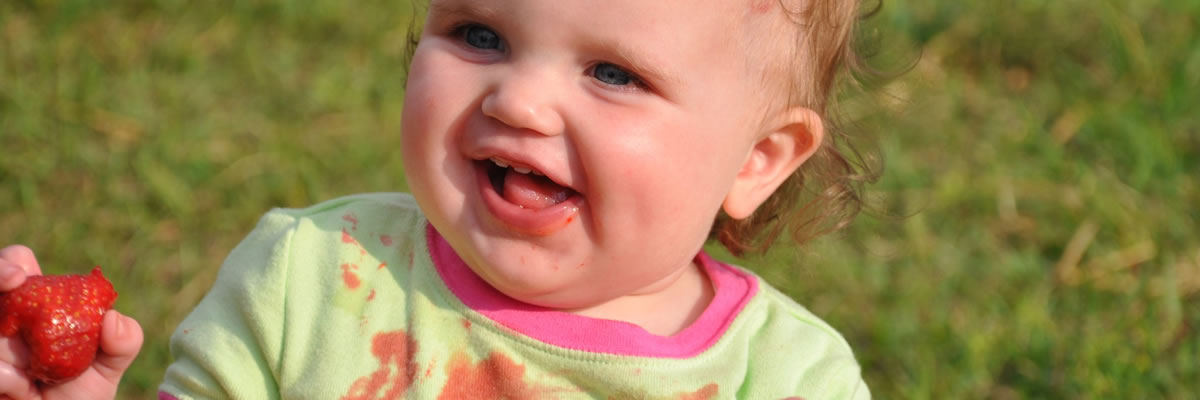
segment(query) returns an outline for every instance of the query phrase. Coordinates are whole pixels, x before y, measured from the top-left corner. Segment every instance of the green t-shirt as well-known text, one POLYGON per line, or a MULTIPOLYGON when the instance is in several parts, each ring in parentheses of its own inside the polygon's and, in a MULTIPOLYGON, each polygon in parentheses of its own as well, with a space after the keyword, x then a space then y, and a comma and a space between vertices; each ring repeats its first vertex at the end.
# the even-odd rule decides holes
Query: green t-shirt
POLYGON ((869 394, 848 344, 834 329, 753 275, 700 254, 696 257, 715 286, 714 300, 692 325, 671 337, 656 336, 628 323, 583 317, 523 304, 499 294, 471 272, 426 220, 411 197, 405 194, 363 194, 329 201, 306 209, 273 209, 227 258, 212 289, 172 335, 170 347, 174 358, 160 387, 160 398, 317 399, 577 399, 869 399, 869 394))

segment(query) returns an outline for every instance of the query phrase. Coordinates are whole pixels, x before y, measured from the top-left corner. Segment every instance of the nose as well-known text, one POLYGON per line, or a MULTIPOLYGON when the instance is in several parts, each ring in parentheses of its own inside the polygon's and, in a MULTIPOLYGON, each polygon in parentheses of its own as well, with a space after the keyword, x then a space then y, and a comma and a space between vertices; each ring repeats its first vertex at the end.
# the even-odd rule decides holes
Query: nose
POLYGON ((556 94, 554 81, 547 74, 514 68, 511 74, 500 78, 483 100, 481 106, 483 114, 514 128, 531 130, 544 135, 552 136, 561 134, 564 129, 564 122, 556 107, 556 94))

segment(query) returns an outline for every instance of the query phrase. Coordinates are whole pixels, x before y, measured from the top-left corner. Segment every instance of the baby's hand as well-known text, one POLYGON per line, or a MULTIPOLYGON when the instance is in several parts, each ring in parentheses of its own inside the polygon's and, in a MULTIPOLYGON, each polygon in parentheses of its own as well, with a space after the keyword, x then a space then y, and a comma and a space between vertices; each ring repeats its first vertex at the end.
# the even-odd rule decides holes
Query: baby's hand
MULTIPOLYGON (((113 309, 104 313, 100 337, 100 350, 90 367, 74 379, 51 386, 38 383, 31 379, 26 372, 30 362, 30 350, 18 334, 13 337, 0 337, 0 400, 47 399, 114 399, 120 378, 139 352, 143 339, 143 333, 136 320, 122 315, 113 309)), ((25 246, 16 245, 0 249, 0 293, 12 291, 24 283, 27 276, 40 275, 41 271, 33 252, 25 246)))

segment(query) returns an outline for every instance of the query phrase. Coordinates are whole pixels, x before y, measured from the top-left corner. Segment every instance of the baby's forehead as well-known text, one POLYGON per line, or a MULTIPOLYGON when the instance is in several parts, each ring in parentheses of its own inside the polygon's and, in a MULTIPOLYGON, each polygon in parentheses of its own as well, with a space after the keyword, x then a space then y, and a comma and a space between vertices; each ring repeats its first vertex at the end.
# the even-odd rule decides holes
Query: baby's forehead
POLYGON ((679 9, 690 8, 690 11, 680 11, 690 14, 692 18, 687 19, 691 24, 700 26, 711 34, 703 36, 714 42, 707 47, 714 52, 707 54, 707 58, 719 62, 739 65, 742 72, 751 78, 750 84, 762 92, 761 97, 772 103, 788 96, 800 86, 807 86, 802 82, 795 82, 796 77, 806 75, 799 72, 803 68, 796 60, 804 57, 804 49, 799 43, 800 27, 808 16, 804 9, 816 2, 827 0, 642 0, 647 1, 659 1, 679 9))

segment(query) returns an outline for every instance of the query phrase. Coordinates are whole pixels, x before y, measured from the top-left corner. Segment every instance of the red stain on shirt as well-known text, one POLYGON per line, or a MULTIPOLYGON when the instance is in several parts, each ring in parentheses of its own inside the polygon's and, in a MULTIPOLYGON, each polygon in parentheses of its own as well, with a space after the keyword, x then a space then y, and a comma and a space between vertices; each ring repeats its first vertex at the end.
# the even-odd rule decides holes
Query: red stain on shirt
POLYGON ((372 341, 372 354, 378 359, 380 366, 377 370, 356 380, 341 400, 371 400, 379 398, 386 399, 396 399, 401 397, 414 381, 418 368, 413 358, 417 349, 417 343, 402 330, 387 332, 382 332, 375 335, 372 341), (390 382, 391 386, 385 392, 380 393, 390 382))
POLYGON ((462 318, 461 322, 463 327, 468 330, 471 328, 472 324, 468 319, 464 318, 462 318))
POLYGON ((357 218, 353 213, 348 213, 343 216, 342 219, 346 221, 351 223, 352 225, 351 229, 353 230, 357 230, 358 219, 357 218))
POLYGON ((373 300, 374 299, 376 294, 376 290, 374 289, 372 289, 369 294, 366 300, 368 301, 368 302, 373 300))
POLYGON ((360 255, 365 255, 367 251, 357 240, 354 236, 352 236, 344 227, 342 230, 342 242, 346 244, 351 244, 358 248, 360 255))
POLYGON ((361 281, 357 274, 351 271, 357 269, 357 265, 351 264, 341 264, 342 273, 342 277, 343 281, 347 288, 351 290, 357 289, 360 285, 361 281))
POLYGON ((376 268, 381 270, 386 268, 387 267, 387 263, 380 263, 380 265, 376 268))
POLYGON ((679 395, 679 400, 708 400, 716 398, 720 387, 715 383, 711 383, 694 392, 690 393, 684 393, 679 395))
POLYGON ((426 369, 424 373, 425 378, 429 378, 432 376, 432 372, 435 367, 437 363, 437 359, 436 358, 432 359, 431 359, 429 364, 426 369))
POLYGON ((467 355, 460 352, 455 355, 448 365, 447 370, 449 377, 438 399, 503 399, 518 400, 543 398, 547 389, 531 386, 524 381, 525 366, 498 352, 493 352, 485 359, 473 365, 467 355))
POLYGON ((378 237, 382 245, 386 246, 390 246, 394 243, 390 235, 382 234, 378 237))

